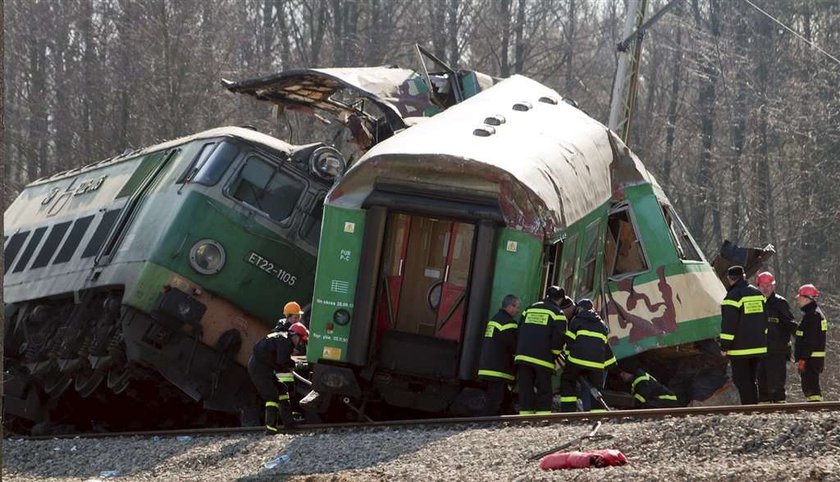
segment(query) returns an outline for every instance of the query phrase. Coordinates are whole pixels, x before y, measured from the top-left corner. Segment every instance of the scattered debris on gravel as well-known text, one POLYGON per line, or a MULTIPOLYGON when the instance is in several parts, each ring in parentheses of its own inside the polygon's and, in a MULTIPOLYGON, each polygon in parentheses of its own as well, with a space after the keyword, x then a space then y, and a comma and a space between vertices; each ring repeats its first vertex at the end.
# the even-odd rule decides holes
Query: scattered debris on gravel
POLYGON ((8 481, 127 480, 297 480, 301 481, 392 480, 563 480, 573 477, 575 481, 631 480, 763 480, 840 480, 840 417, 830 411, 814 413, 700 416, 639 421, 629 419, 605 422, 599 433, 612 435, 613 439, 584 442, 582 449, 619 449, 628 457, 627 466, 548 472, 540 471, 538 461, 529 460, 532 455, 589 432, 589 422, 523 425, 474 425, 348 430, 263 436, 259 435, 101 439, 57 439, 42 441, 4 440, 3 479, 8 481))

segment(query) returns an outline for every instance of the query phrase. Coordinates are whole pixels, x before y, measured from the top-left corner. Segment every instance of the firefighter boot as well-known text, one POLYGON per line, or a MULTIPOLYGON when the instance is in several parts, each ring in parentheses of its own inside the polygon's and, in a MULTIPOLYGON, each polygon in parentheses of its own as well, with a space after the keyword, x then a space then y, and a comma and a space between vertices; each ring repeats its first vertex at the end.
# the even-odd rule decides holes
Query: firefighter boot
POLYGON ((279 409, 279 418, 283 425, 287 429, 291 429, 295 428, 297 424, 292 415, 291 407, 289 401, 280 402, 279 409))
POLYGON ((270 401, 265 403, 265 426, 266 434, 278 434, 278 418, 280 418, 280 411, 279 404, 276 402, 270 401))

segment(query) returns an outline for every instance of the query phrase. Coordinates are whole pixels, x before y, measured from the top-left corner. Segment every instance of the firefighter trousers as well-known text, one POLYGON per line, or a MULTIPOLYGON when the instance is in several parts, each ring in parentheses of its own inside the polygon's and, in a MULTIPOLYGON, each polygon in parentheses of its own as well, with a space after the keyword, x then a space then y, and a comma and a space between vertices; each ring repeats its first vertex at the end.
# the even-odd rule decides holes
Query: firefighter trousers
POLYGON ((786 397, 785 389, 788 355, 784 353, 768 353, 762 360, 759 366, 757 381, 758 381, 758 403, 780 403, 785 401, 786 397))
POLYGON ((599 389, 603 388, 604 374, 603 370, 593 369, 579 366, 572 363, 567 363, 563 370, 560 379, 561 407, 561 412, 573 412, 577 411, 578 393, 585 393, 582 397, 582 406, 585 411, 593 408, 598 409, 604 408, 592 395, 588 387, 582 386, 579 391, 577 385, 579 379, 583 378, 588 382, 590 386, 599 389))
POLYGON ((811 360, 808 360, 804 371, 800 372, 801 386, 807 401, 822 401, 821 389, 819 380, 820 372, 817 367, 811 365, 811 360))
POLYGON ((552 400, 551 370, 523 363, 517 366, 517 377, 519 393, 519 414, 530 414, 542 412, 550 413, 552 400))
POLYGON ((731 357, 730 361, 732 369, 732 376, 733 382, 738 390, 742 406, 743 405, 758 403, 758 394, 757 381, 759 366, 763 357, 731 357))
POLYGON ((485 414, 489 416, 498 415, 501 413, 501 409, 507 389, 508 382, 502 379, 492 380, 487 379, 487 391, 486 392, 487 406, 485 414))

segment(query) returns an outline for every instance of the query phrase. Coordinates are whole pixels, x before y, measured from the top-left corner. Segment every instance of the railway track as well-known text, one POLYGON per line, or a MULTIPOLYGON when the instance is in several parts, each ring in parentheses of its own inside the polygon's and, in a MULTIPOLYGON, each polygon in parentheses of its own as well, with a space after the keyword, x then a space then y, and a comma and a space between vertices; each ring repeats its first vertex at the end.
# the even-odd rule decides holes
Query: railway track
MULTIPOLYGON (((796 403, 699 407, 686 407, 666 409, 643 409, 595 412, 555 413, 543 415, 516 415, 419 419, 327 424, 312 424, 304 425, 284 433, 301 433, 335 429, 386 428, 408 426, 440 426, 464 424, 525 424, 570 422, 587 420, 602 421, 629 419, 649 419, 721 414, 756 414, 786 412, 840 411, 840 402, 802 402, 796 403)), ((258 433, 262 433, 264 429, 260 426, 254 427, 237 427, 148 431, 65 434, 34 436, 9 436, 26 440, 46 440, 50 439, 131 437, 210 436, 258 433)))

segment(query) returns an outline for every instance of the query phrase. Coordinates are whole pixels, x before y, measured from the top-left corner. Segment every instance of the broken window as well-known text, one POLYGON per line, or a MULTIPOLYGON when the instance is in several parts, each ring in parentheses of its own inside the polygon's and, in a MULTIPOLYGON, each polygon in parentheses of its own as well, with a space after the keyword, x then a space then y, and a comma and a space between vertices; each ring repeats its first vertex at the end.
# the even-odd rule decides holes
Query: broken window
POLYGON ((542 289, 539 293, 545 293, 548 287, 557 283, 559 277, 559 272, 562 256, 562 242, 556 242, 556 243, 546 246, 544 250, 544 263, 543 276, 541 285, 542 289))
POLYGON ((670 234, 679 258, 683 260, 699 261, 703 261, 702 254, 679 217, 671 206, 663 204, 662 207, 664 216, 669 229, 670 234))
POLYGON ((630 213, 629 206, 625 206, 609 215, 608 227, 605 246, 605 254, 606 272, 610 277, 646 271, 648 267, 641 243, 630 213))
POLYGON ((560 276, 561 285, 569 296, 572 296, 572 291, 575 269, 577 246, 577 235, 573 235, 563 242, 568 248, 562 258, 563 260, 561 265, 560 276))
POLYGON ((584 253, 580 270, 581 276, 577 294, 581 296, 591 293, 594 287, 596 269, 596 261, 598 226, 599 221, 595 221, 587 227, 582 244, 587 248, 582 252, 584 253))
POLYGON ((304 189, 304 185, 292 176, 283 172, 276 166, 256 157, 250 157, 231 185, 230 192, 233 197, 258 209, 275 221, 282 222, 290 217, 304 189))

